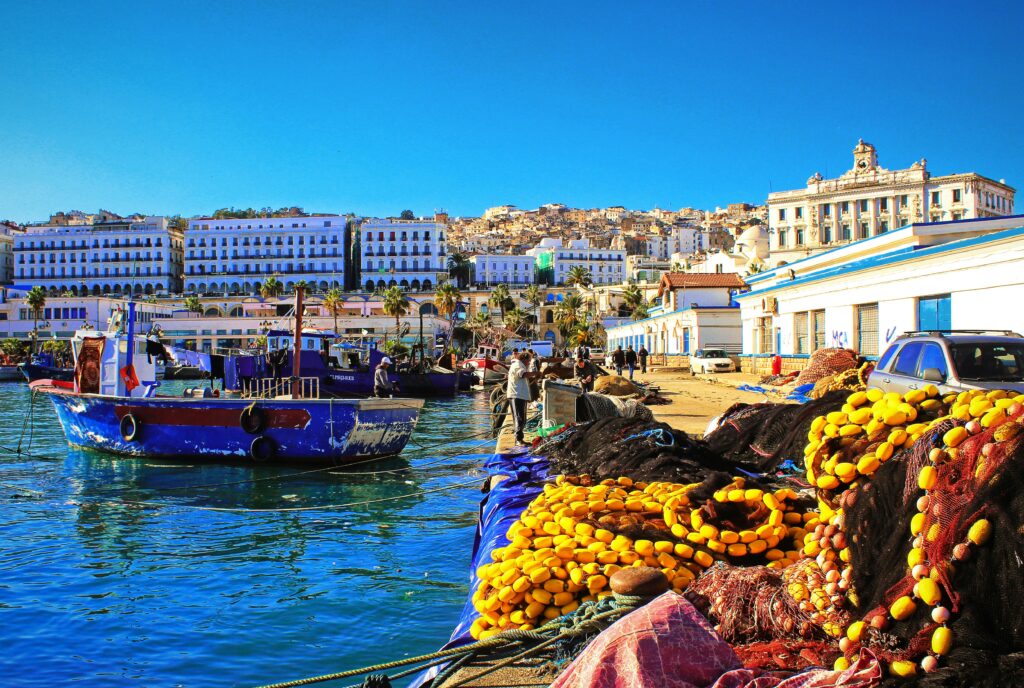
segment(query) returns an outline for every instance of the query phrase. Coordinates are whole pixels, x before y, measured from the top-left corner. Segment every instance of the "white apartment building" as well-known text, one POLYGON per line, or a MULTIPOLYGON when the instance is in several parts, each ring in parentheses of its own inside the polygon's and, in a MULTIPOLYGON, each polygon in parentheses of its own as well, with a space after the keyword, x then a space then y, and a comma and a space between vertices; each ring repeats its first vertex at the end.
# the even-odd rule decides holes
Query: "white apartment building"
POLYGON ((695 255, 706 248, 706 236, 699 228, 687 225, 676 225, 667 229, 666 234, 653 234, 646 236, 647 248, 647 255, 651 258, 658 260, 668 260, 676 253, 686 256, 695 255))
POLYGON ((344 286, 345 253, 344 232, 347 220, 344 215, 296 217, 225 219, 202 218, 191 220, 185 236, 185 290, 190 293, 207 294, 246 294, 258 292, 262 283, 272 276, 283 284, 286 292, 292 292, 296 283, 304 280, 312 291, 325 291, 330 288, 344 286))
POLYGON ((367 291, 395 285, 411 290, 431 290, 447 277, 447 223, 436 220, 409 220, 379 219, 365 220, 359 230, 359 244, 361 272, 360 281, 367 291))
POLYGON ((551 285, 563 285, 573 267, 583 267, 589 270, 594 285, 620 283, 626 278, 626 250, 593 248, 587 240, 571 240, 565 247, 558 238, 545 238, 534 248, 527 251, 527 255, 533 256, 536 260, 538 277, 541 282, 551 285))
POLYGON ((805 189, 772 193, 768 195, 771 265, 775 266, 803 258, 839 245, 875 236, 912 223, 948 221, 1012 215, 1015 190, 1001 181, 996 181, 971 172, 933 177, 927 170, 924 158, 906 169, 891 171, 879 166, 875 147, 860 140, 853 152, 855 166, 837 179, 823 179, 819 172, 809 178, 805 189))
POLYGON ((481 254, 470 257, 473 268, 473 283, 477 286, 489 287, 499 284, 506 284, 510 286, 521 286, 536 283, 536 261, 534 257, 530 256, 499 254, 481 254))
POLYGON ((28 288, 39 286, 54 294, 69 292, 76 295, 173 293, 181 290, 183 236, 180 231, 169 228, 166 217, 150 216, 140 219, 123 219, 100 222, 90 225, 34 225, 15 235, 13 241, 15 281, 17 286, 28 288))
POLYGON ((11 284, 15 275, 14 268, 14 255, 13 251, 14 241, 14 236, 20 233, 21 229, 10 223, 0 223, 0 284, 11 284))

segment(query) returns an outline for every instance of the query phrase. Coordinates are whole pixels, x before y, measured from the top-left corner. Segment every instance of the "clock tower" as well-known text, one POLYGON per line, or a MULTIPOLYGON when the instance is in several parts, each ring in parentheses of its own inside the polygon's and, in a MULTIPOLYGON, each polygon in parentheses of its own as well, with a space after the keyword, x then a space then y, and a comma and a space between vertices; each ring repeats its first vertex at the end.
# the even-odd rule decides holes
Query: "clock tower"
POLYGON ((859 139, 857 145, 853 151, 854 157, 854 170, 858 172, 867 171, 877 167, 877 160, 876 149, 872 144, 863 142, 863 139, 859 139))

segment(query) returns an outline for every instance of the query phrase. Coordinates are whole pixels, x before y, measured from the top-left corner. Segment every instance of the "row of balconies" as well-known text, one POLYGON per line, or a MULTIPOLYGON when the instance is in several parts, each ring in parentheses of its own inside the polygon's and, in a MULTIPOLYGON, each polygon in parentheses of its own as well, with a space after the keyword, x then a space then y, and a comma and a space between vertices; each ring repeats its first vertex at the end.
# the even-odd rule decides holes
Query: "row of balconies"
MULTIPOLYGON (((289 237, 287 243, 280 237, 273 241, 269 238, 262 242, 257 236, 251 243, 249 237, 244 237, 239 244, 237 237, 232 240, 231 246, 282 246, 286 245, 291 246, 295 245, 302 246, 325 245, 332 244, 337 245, 339 242, 338 237, 334 236, 328 241, 327 237, 322 236, 318 242, 311 241, 307 244, 303 242, 304 237, 299 237, 300 241, 296 243, 292 241, 293 237, 289 237)), ((216 248, 218 245, 215 239, 212 239, 208 245, 205 239, 201 239, 197 242, 194 238, 188 240, 187 248, 216 248)), ((226 239, 222 239, 219 245, 223 247, 227 246, 226 239)))
POLYGON ((73 274, 58 275, 54 274, 46 275, 26 275, 23 267, 17 270, 17 278, 48 280, 65 280, 70 278, 79 279, 104 279, 108 278, 159 277, 165 275, 161 268, 151 272, 140 272, 137 274, 131 271, 125 271, 123 274, 116 270, 112 273, 106 272, 101 275, 96 271, 91 271, 88 275, 83 270, 83 274, 73 274))
MULTIPOLYGON (((230 257, 231 260, 248 259, 260 260, 263 259, 281 259, 306 258, 307 254, 301 250, 296 253, 290 250, 279 254, 272 254, 268 253, 264 255, 255 254, 251 255, 245 250, 240 255, 237 251, 233 251, 230 257)), ((211 255, 207 256, 202 254, 198 256, 190 253, 187 257, 188 260, 215 260, 218 258, 215 251, 211 251, 211 255)), ((336 248, 329 254, 322 251, 319 255, 312 250, 308 255, 309 258, 326 257, 339 257, 336 248)), ((220 256, 220 260, 228 260, 229 258, 226 252, 222 252, 220 256)))
POLYGON ((228 269, 207 271, 205 265, 199 265, 197 271, 194 266, 190 266, 187 274, 191 276, 226 275, 244 275, 264 273, 267 274, 281 273, 286 274, 337 274, 342 272, 342 269, 334 270, 326 270, 302 266, 280 270, 274 270, 272 265, 266 265, 267 270, 261 270, 257 268, 262 266, 254 266, 256 269, 252 270, 228 269))

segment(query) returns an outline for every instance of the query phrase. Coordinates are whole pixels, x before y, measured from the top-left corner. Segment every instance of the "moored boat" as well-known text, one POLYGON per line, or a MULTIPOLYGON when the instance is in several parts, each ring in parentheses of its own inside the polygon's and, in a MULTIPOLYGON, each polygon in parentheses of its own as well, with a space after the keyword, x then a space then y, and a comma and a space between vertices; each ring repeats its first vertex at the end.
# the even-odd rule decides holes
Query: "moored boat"
POLYGON ((507 376, 508 368, 500 359, 501 351, 499 347, 488 345, 480 345, 472 357, 466 359, 465 366, 475 372, 482 384, 487 384, 500 382, 507 376))
MULTIPOLYGON (((73 347, 76 365, 74 382, 38 380, 30 384, 33 391, 44 393, 50 398, 69 444, 126 456, 209 459, 250 457, 255 460, 335 463, 401 453, 414 430, 424 401, 415 399, 323 399, 318 378, 302 377, 296 365, 291 378, 265 380, 265 384, 253 385, 247 395, 226 397, 211 389, 191 390, 180 396, 159 395, 155 361, 146 355, 146 341, 132 333, 134 303, 128 303, 127 333, 77 332, 73 347)), ((296 296, 296 322, 301 322, 302 298, 300 289, 296 296)), ((302 336, 295 336, 297 360, 301 360, 302 336)))
POLYGON ((22 377, 29 382, 42 379, 69 381, 73 380, 74 369, 57 366, 53 356, 47 353, 39 353, 32 356, 30 361, 20 363, 17 367, 22 377))
POLYGON ((21 381, 25 378, 21 370, 18 365, 0 365, 0 382, 21 381))

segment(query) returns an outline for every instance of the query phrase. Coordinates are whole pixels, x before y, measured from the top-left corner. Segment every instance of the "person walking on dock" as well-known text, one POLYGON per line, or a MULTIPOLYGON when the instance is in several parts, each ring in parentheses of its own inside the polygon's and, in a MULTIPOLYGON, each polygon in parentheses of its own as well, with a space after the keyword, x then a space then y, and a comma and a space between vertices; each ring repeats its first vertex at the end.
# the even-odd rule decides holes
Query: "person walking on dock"
POLYGON ((612 362, 618 376, 621 376, 626 363, 626 358, 620 344, 612 354, 612 362))
POLYGON ((647 360, 649 355, 648 351, 642 343, 638 352, 638 357, 641 371, 642 375, 647 373, 647 360))
POLYGON ((398 389, 396 384, 391 382, 388 373, 391 362, 391 358, 384 356, 374 371, 374 396, 384 398, 391 397, 398 389))
POLYGON ((515 441, 517 445, 525 445, 525 432, 527 405, 531 399, 530 380, 540 374, 529 372, 530 357, 528 353, 524 351, 518 355, 509 368, 507 379, 506 396, 511 406, 515 430, 515 441))
POLYGON ((637 366, 638 359, 636 351, 633 349, 632 345, 629 345, 625 354, 625 361, 628 367, 629 373, 629 379, 633 381, 635 370, 637 366))

